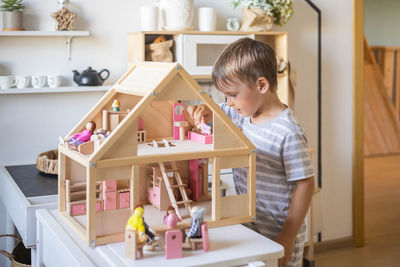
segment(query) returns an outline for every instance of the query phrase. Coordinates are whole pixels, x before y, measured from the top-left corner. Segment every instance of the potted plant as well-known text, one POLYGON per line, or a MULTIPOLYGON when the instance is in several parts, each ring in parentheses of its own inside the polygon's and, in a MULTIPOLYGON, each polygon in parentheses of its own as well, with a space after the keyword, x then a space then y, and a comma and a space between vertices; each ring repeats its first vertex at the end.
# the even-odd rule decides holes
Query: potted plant
POLYGON ((239 5, 243 6, 243 10, 241 31, 267 31, 272 29, 273 24, 280 26, 284 25, 288 22, 292 15, 294 11, 293 6, 293 0, 232 0, 232 4, 234 8, 238 7, 239 5))
POLYGON ((3 22, 3 31, 9 31, 24 30, 23 27, 23 11, 25 7, 22 3, 22 0, 1 0, 2 4, 0 8, 2 12, 3 22))

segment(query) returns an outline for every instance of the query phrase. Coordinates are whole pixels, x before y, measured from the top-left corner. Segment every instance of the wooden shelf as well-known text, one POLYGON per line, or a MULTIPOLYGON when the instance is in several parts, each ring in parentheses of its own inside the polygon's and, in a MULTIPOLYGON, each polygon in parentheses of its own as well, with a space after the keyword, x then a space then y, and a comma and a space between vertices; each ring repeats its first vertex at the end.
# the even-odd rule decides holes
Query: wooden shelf
POLYGON ((257 32, 252 32, 246 31, 248 32, 242 31, 141 31, 139 32, 132 32, 128 33, 128 35, 132 35, 140 33, 141 34, 154 34, 175 35, 182 34, 191 35, 189 34, 198 35, 247 35, 251 34, 262 35, 275 35, 273 36, 280 35, 285 35, 288 33, 286 32, 277 32, 273 31, 257 32))
POLYGON ((6 89, 0 90, 0 95, 3 94, 10 94, 8 95, 15 94, 30 94, 51 93, 62 93, 83 92, 96 92, 103 91, 105 92, 109 90, 113 86, 87 86, 77 87, 72 86, 68 87, 58 87, 52 88, 48 87, 38 88, 24 88, 20 89, 16 88, 6 89))
POLYGON ((87 31, 0 31, 0 38, 1 36, 8 37, 57 37, 66 37, 85 36, 89 36, 89 32, 87 31))

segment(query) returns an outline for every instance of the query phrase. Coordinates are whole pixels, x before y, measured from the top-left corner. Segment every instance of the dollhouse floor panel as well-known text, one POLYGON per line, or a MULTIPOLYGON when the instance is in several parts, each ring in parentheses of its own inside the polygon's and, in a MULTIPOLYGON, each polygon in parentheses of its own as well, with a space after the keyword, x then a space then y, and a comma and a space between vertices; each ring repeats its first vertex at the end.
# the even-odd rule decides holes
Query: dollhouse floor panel
POLYGON ((193 152, 208 151, 212 151, 213 149, 213 144, 201 144, 201 143, 189 140, 182 140, 184 141, 176 140, 167 140, 170 142, 175 146, 169 147, 162 147, 156 148, 150 145, 151 143, 146 143, 138 144, 138 156, 149 155, 171 154, 172 153, 193 152))

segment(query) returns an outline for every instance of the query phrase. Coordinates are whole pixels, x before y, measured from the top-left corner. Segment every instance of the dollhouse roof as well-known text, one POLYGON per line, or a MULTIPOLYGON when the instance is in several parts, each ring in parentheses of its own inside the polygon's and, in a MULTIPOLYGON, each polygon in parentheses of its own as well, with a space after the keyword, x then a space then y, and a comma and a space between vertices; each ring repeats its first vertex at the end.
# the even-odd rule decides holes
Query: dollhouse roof
POLYGON ((132 137, 132 131, 137 132, 137 123, 139 116, 146 111, 147 108, 160 102, 158 101, 176 102, 179 100, 201 100, 213 111, 214 117, 214 144, 208 147, 209 151, 219 151, 221 155, 232 153, 237 155, 246 153, 249 154, 251 149, 255 149, 253 145, 233 123, 212 99, 205 93, 203 89, 178 63, 145 62, 141 62, 131 66, 118 82, 114 85, 71 132, 70 134, 82 128, 87 121, 96 119, 100 121, 102 110, 110 106, 117 96, 122 106, 123 104, 123 96, 134 97, 137 101, 129 113, 118 125, 95 152, 89 156, 89 162, 95 162, 101 160, 128 158, 137 157, 137 139, 132 137))

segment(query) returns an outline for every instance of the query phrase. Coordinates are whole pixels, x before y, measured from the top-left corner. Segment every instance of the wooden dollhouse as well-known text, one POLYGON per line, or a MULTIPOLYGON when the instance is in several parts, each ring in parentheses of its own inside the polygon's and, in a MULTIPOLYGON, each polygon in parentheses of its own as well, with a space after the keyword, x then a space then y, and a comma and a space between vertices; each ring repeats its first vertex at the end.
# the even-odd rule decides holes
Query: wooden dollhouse
POLYGON ((179 228, 190 226, 189 209, 194 206, 201 206, 206 208, 205 220, 209 227, 214 227, 255 221, 255 148, 252 144, 185 70, 177 63, 140 62, 132 66, 76 126, 67 136, 77 133, 90 121, 94 121, 98 127, 110 132, 105 139, 93 140, 81 145, 89 147, 83 153, 71 148, 67 144, 59 143, 59 211, 67 224, 92 246, 124 241, 125 224, 137 204, 144 204, 146 222, 155 233, 161 233, 167 226, 162 224, 162 217, 169 206, 173 207, 182 221, 178 224, 179 228), (212 133, 191 138, 186 115, 184 101, 199 100, 213 110, 213 126, 212 133), (239 195, 221 196, 220 183, 220 169, 248 167, 247 193, 239 195), (210 194, 208 188, 208 165, 212 166, 212 181, 210 194), (113 110, 112 103, 117 99, 120 104, 119 110, 113 110))

